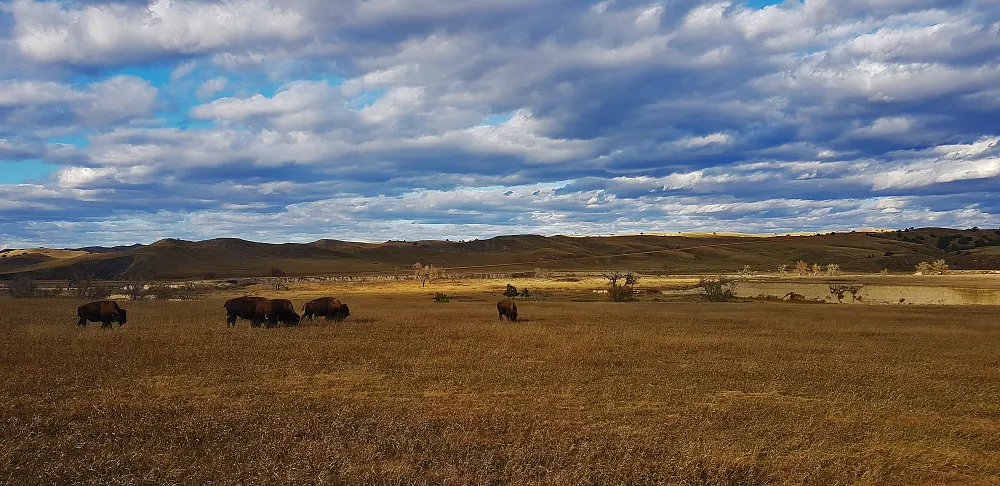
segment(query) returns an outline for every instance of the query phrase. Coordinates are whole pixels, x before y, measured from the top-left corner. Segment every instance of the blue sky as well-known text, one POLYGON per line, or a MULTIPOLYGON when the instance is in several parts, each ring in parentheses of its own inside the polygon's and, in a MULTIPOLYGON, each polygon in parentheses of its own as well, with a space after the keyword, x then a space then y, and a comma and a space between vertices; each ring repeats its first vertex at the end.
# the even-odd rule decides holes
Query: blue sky
POLYGON ((769 233, 919 226, 1000 227, 1000 3, 975 0, 636 1, 502 0, 441 1, 345 0, 114 2, 12 0, 0 3, 0 243, 16 247, 148 243, 164 237, 195 239, 239 237, 262 241, 458 239, 510 234, 600 234, 720 230, 769 233))

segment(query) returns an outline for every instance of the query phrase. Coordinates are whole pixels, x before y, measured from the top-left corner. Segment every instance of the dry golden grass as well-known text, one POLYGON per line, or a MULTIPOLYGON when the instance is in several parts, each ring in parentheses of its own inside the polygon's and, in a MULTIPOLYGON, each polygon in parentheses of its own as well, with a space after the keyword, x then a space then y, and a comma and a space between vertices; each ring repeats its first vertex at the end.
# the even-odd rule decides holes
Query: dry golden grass
POLYGON ((124 302, 130 323, 121 330, 75 329, 75 300, 0 301, 0 482, 18 484, 762 484, 996 484, 1000 471, 1000 326, 995 307, 887 307, 745 303, 740 304, 571 302, 565 299, 519 303, 521 323, 497 322, 494 296, 458 293, 450 304, 433 304, 430 289, 398 293, 354 292, 348 300, 353 314, 344 323, 308 322, 298 328, 226 328, 221 298, 195 302, 124 302))

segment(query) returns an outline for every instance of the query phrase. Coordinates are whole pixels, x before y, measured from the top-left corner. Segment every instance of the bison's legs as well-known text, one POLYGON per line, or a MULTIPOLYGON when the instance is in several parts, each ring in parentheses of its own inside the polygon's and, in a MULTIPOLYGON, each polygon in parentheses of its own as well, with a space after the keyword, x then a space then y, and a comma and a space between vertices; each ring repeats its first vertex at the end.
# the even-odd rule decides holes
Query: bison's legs
POLYGON ((111 320, 102 320, 102 323, 101 328, 104 329, 113 329, 113 324, 111 320))
POLYGON ((237 316, 236 314, 228 314, 227 317, 227 327, 234 327, 236 326, 237 316))
POLYGON ((77 325, 79 327, 86 327, 87 323, 87 319, 84 317, 80 316, 77 325))

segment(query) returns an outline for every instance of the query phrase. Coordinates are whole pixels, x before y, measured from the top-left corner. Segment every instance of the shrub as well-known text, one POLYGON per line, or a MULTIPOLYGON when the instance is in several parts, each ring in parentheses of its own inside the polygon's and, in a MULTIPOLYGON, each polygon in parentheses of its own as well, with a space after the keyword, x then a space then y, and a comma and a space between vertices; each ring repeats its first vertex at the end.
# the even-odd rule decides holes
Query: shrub
POLYGON ((803 260, 799 260, 796 264, 795 270, 796 274, 800 276, 804 276, 808 274, 809 268, 807 263, 803 260))
POLYGON ((787 264, 780 264, 777 266, 777 270, 780 275, 786 275, 788 266, 787 264))
POLYGON ((822 271, 822 267, 818 263, 814 263, 811 268, 811 270, 810 274, 814 276, 819 276, 822 271))
POLYGON ((437 292, 439 293, 435 293, 434 299, 434 302, 442 303, 446 303, 450 301, 450 297, 447 295, 443 293, 437 292))
POLYGON ((919 274, 926 275, 943 275, 949 272, 948 264, 943 259, 939 259, 932 262, 920 262, 916 267, 919 274))
POLYGON ((30 298, 35 296, 37 292, 37 285, 35 279, 28 275, 17 275, 10 281, 9 288, 9 293, 11 297, 18 298, 30 298))
POLYGON ((609 280, 608 287, 609 298, 615 302, 635 301, 634 288, 640 277, 632 272, 623 273, 616 271, 611 271, 604 274, 605 278, 609 280))
POLYGON ((839 264, 835 264, 831 263, 826 266, 826 271, 828 276, 833 276, 840 275, 841 271, 840 270, 839 264))
POLYGON ((268 274, 272 277, 283 277, 287 276, 286 272, 282 269, 278 268, 271 268, 268 274))
POLYGON ((728 277, 720 276, 702 277, 697 285, 711 302, 727 302, 736 298, 736 292, 738 284, 737 280, 728 277))

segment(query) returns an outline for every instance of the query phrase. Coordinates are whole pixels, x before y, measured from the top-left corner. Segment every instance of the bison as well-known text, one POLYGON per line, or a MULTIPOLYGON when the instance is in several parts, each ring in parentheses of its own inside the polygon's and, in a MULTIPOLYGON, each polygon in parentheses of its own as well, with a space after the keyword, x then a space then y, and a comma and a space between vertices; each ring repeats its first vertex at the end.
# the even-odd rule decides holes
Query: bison
POLYGON ((264 325, 267 327, 272 327, 278 324, 279 322, 287 326, 295 326, 299 324, 300 316, 295 312, 293 304, 287 299, 262 299, 257 301, 254 316, 252 323, 256 326, 264 325))
POLYGON ((257 302, 266 299, 262 297, 256 297, 245 296, 227 300, 224 306, 227 312, 227 327, 235 326, 238 318, 251 321, 251 326, 255 323, 254 318, 256 311, 257 302))
POLYGON ((302 318, 309 317, 311 322, 314 316, 324 316, 326 320, 333 320, 342 321, 351 314, 348 306, 337 299, 332 297, 322 297, 305 303, 302 309, 302 318))
POLYGON ((125 309, 120 308, 115 301, 102 300, 104 301, 95 301, 79 306, 77 312, 79 319, 77 326, 86 327, 88 321, 97 322, 101 322, 102 329, 113 328, 113 322, 117 322, 120 327, 126 324, 127 318, 125 309))
POLYGON ((502 300, 497 303, 497 308, 499 315, 499 320, 502 320, 506 316, 509 321, 517 321, 517 308, 516 303, 512 300, 502 300))

